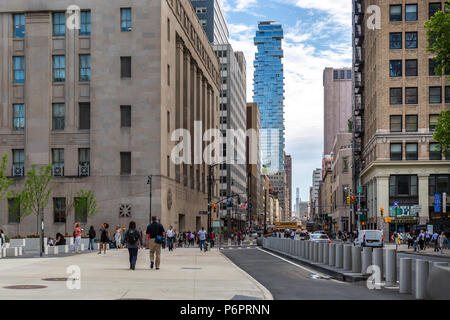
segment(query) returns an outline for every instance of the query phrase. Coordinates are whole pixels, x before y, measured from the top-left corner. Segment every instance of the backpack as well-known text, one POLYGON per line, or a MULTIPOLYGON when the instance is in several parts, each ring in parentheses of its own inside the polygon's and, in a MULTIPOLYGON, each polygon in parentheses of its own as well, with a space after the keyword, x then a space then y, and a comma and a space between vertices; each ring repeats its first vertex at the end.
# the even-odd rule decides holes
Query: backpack
POLYGON ((128 244, 133 245, 139 240, 139 236, 137 231, 135 230, 129 230, 127 235, 127 239, 126 240, 128 244))

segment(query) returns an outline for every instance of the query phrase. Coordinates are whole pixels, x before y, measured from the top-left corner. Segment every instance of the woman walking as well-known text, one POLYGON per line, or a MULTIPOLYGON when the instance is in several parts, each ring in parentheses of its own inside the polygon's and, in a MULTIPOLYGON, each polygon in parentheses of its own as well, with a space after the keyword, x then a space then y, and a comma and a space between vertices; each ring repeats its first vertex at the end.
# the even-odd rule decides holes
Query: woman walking
POLYGON ((140 246, 143 246, 143 242, 141 233, 136 229, 136 223, 132 220, 129 225, 129 229, 126 232, 124 236, 124 242, 128 248, 129 254, 130 269, 135 271, 136 261, 137 263, 138 250, 140 246))
POLYGON ((117 226, 115 230, 114 236, 115 244, 117 249, 120 249, 121 245, 121 231, 120 226, 117 226))
POLYGON ((439 241, 440 250, 441 254, 444 254, 444 251, 447 239, 444 232, 441 232, 441 236, 440 234, 438 241, 439 241))
POLYGON ((93 251, 94 249, 94 243, 96 235, 96 233, 93 226, 91 226, 88 232, 89 239, 89 243, 88 250, 93 251))
POLYGON ((80 223, 76 223, 75 226, 74 233, 73 231, 74 240, 74 244, 72 249, 72 253, 80 253, 80 249, 81 237, 82 232, 80 227, 80 223))
POLYGON ((101 227, 100 229, 101 235, 98 254, 101 254, 102 249, 102 245, 104 248, 104 254, 106 254, 107 245, 109 241, 109 234, 108 230, 109 226, 107 223, 104 223, 101 227))

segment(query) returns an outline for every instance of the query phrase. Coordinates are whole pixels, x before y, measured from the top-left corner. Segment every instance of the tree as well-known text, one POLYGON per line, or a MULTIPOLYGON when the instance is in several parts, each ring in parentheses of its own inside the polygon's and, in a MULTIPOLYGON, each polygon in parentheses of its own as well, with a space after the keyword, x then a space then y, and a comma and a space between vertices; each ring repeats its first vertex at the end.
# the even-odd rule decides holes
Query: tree
POLYGON ((77 215, 77 213, 83 216, 83 218, 91 217, 95 215, 98 211, 97 208, 97 201, 96 201, 94 193, 90 190, 84 191, 86 190, 80 190, 80 191, 76 193, 76 197, 74 203, 75 212, 77 215))
POLYGON ((50 164, 46 166, 42 166, 37 169, 37 165, 33 164, 31 170, 27 172, 23 190, 14 196, 19 199, 21 209, 20 212, 21 217, 26 216, 31 214, 35 214, 37 218, 37 234, 40 230, 41 243, 40 254, 42 256, 44 249, 44 210, 47 206, 51 191, 50 184, 53 178, 52 173, 52 167, 50 164), (41 223, 41 228, 39 228, 39 220, 41 223))
POLYGON ((6 152, 2 157, 0 165, 0 199, 4 199, 8 198, 11 194, 9 191, 9 187, 10 187, 12 183, 12 179, 7 178, 6 172, 7 170, 8 155, 6 152))
POLYGON ((449 154, 450 152, 450 109, 448 110, 442 111, 439 116, 438 120, 433 137, 433 139, 437 141, 440 144, 443 154, 449 154))
MULTIPOLYGON (((442 75, 446 71, 450 71, 450 13, 443 11, 438 11, 430 20, 425 23, 425 27, 427 30, 428 41, 429 43, 428 51, 437 55, 434 59, 437 65, 434 72, 438 75, 442 75)), ((446 3, 446 10, 450 10, 450 5, 446 3)))

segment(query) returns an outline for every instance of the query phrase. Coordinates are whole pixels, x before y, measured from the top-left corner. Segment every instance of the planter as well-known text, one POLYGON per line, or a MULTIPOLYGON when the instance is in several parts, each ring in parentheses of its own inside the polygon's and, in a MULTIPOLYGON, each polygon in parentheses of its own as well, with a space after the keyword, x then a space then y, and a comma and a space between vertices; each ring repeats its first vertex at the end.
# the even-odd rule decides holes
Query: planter
POLYGON ((85 248, 88 248, 89 244, 89 238, 82 238, 81 240, 81 244, 83 244, 85 248))
POLYGON ((65 237, 66 241, 66 244, 70 246, 72 246, 74 243, 74 238, 72 237, 65 237))
POLYGON ((68 253, 70 248, 69 249, 69 245, 59 245, 61 246, 56 246, 57 249, 58 247, 58 253, 68 253))
MULTIPOLYGON (((27 238, 25 242, 25 250, 28 251, 35 251, 39 252, 40 250, 40 238, 27 238)), ((44 244, 48 244, 47 243, 48 240, 46 236, 44 239, 44 244)))
POLYGON ((58 255, 59 251, 59 247, 57 246, 47 246, 47 251, 49 255, 58 255))
POLYGON ((10 246, 13 247, 24 247, 26 244, 26 239, 10 239, 10 246))

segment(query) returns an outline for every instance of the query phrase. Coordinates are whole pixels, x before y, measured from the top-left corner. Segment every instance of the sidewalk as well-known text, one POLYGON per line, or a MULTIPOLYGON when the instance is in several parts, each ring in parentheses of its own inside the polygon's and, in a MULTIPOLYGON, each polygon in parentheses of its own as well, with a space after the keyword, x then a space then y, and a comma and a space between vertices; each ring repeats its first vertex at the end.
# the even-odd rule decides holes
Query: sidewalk
MULTIPOLYGON (((450 251, 449 249, 445 249, 443 255, 439 252, 434 252, 434 246, 426 248, 424 251, 414 251, 414 249, 412 246, 409 250, 407 244, 402 244, 397 247, 398 248, 397 252, 410 254, 421 255, 431 257, 442 258, 446 258, 450 259, 450 251)), ((385 248, 388 249, 395 249, 396 245, 392 243, 388 243, 390 244, 385 244, 385 248)))
POLYGON ((149 270, 149 250, 140 250, 135 272, 129 269, 128 253, 126 249, 108 251, 106 255, 93 253, 57 258, 39 258, 7 259, 2 260, 0 266, 0 299, 45 299, 68 300, 76 299, 89 300, 140 299, 165 300, 229 300, 237 296, 241 298, 272 300, 270 292, 225 257, 216 249, 205 253, 196 248, 180 248, 172 252, 162 251, 160 270, 149 270), (66 286, 66 281, 44 281, 45 278, 65 278, 70 275, 65 270, 72 265, 80 266, 81 272, 81 290, 69 290, 66 286), (41 289, 25 289, 19 290, 3 288, 15 285, 42 285, 48 287, 41 289))

